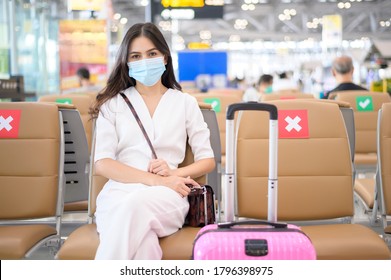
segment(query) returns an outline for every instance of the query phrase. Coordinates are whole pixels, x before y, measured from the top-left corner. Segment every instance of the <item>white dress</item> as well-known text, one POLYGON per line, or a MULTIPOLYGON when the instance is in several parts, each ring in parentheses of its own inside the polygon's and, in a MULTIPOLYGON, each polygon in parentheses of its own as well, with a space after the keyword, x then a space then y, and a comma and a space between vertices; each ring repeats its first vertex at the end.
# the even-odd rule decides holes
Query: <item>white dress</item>
MULTIPOLYGON (((188 201, 170 188, 162 186, 149 186, 139 183, 125 184, 109 180, 97 198, 96 221, 97 227, 100 237, 100 242, 95 259, 161 259, 162 253, 159 245, 158 238, 172 234, 182 227, 188 208, 188 201)), ((152 118, 142 98, 135 88, 131 87, 124 92, 137 112, 146 130, 158 157, 165 160, 171 168, 175 168, 184 160, 187 136, 193 152, 195 161, 214 157, 209 138, 210 134, 195 98, 185 93, 172 89, 168 89, 161 98, 152 118)), ((95 161, 105 158, 114 159, 133 167, 146 171, 152 157, 150 149, 141 130, 129 108, 121 96, 117 95, 102 105, 96 124, 96 138, 95 161)))

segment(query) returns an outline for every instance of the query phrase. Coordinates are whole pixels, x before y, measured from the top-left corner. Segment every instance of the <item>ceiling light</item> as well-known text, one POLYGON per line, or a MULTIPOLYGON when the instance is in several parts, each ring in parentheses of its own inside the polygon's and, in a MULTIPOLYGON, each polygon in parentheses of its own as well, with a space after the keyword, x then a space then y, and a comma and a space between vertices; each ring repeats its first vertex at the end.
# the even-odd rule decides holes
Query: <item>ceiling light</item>
POLYGON ((295 9, 290 9, 290 15, 294 16, 298 13, 297 12, 295 9))
POLYGON ((195 15, 195 11, 192 9, 175 9, 171 10, 169 9, 165 9, 161 12, 161 16, 165 19, 167 20, 170 19, 194 19, 195 15))
POLYGON ((229 37, 229 41, 232 42, 239 42, 240 40, 240 36, 238 35, 232 35, 229 37))
POLYGON ((207 40, 211 39, 212 36, 211 31, 207 30, 201 30, 199 33, 200 39, 205 40, 207 40))
POLYGON ((149 2, 149 0, 141 0, 140 3, 140 5, 145 7, 148 6, 149 2))
POLYGON ((126 18, 121 18, 120 21, 121 24, 125 25, 128 21, 128 19, 126 18))
POLYGON ((206 0, 205 3, 206 5, 213 6, 223 6, 224 4, 224 0, 206 0))

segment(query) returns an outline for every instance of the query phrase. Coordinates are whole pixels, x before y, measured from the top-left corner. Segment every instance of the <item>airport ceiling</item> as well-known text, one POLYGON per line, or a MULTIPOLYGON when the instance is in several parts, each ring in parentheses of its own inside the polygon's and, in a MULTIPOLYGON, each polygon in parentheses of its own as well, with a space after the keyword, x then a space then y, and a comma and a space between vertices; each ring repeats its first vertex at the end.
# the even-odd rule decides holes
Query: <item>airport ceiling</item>
MULTIPOLYGON (((342 15, 343 39, 348 40, 367 38, 374 40, 391 40, 391 0, 267 0, 224 0, 223 17, 214 19, 203 19, 181 20, 176 21, 178 28, 178 34, 184 39, 185 43, 202 41, 200 34, 206 35, 212 43, 219 42, 228 42, 234 38, 243 42, 260 40, 269 41, 299 41, 311 38, 319 41, 322 36, 321 20, 323 16, 337 14, 342 15)), ((112 0, 114 14, 119 13, 127 19, 126 28, 137 22, 146 22, 146 5, 149 0, 112 0)), ((165 20, 160 15, 153 18, 157 25, 161 21, 165 21, 165 26, 169 29, 173 22, 165 20)))

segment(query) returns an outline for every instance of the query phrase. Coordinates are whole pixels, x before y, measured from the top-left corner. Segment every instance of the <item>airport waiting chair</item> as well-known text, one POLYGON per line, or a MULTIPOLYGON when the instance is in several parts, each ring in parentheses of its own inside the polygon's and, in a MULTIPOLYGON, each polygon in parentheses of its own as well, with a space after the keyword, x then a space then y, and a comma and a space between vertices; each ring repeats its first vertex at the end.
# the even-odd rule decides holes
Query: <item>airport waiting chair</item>
POLYGON ((377 166, 377 145, 376 141, 377 135, 377 126, 378 112, 383 103, 387 103, 391 101, 389 95, 381 92, 355 91, 343 91, 333 93, 332 98, 350 103, 354 111, 355 125, 356 141, 354 162, 356 174, 356 178, 354 186, 355 193, 358 200, 363 206, 365 210, 370 216, 370 220, 372 224, 376 223, 378 211, 378 202, 376 199, 376 182, 374 176, 366 176, 365 173, 375 174, 377 166))
POLYGON ((56 104, 47 104, 32 102, 0 102, 0 148, 1 152, 0 163, 0 259, 16 259, 29 258, 35 251, 43 246, 47 246, 56 252, 59 247, 61 241, 60 237, 64 182, 64 144, 62 115, 56 104))
MULTIPOLYGON (((94 259, 97 248, 99 244, 99 238, 94 221, 94 215, 96 208, 96 199, 99 193, 107 181, 107 179, 94 173, 94 167, 92 163, 90 173, 90 188, 88 213, 89 219, 88 224, 80 227, 70 234, 56 255, 56 259, 68 260, 73 259, 81 260, 82 259, 94 259)), ((169 260, 180 259, 191 259, 192 251, 193 241, 200 228, 195 227, 185 226, 172 235, 160 239, 160 243, 163 253, 163 259, 169 260)), ((221 179, 215 179, 219 172, 216 168, 209 175, 194 179, 201 184, 209 183, 218 197, 221 192, 221 179), (216 181, 218 185, 213 185, 216 181)), ((217 128, 216 118, 209 116, 210 112, 214 113, 209 104, 199 104, 210 130, 217 128)), ((211 131, 211 144, 215 154, 216 166, 221 163, 220 144, 218 137, 218 133, 211 131)), ((187 145, 186 154, 184 161, 180 166, 185 166, 193 162, 193 155, 189 145, 187 145)), ((96 140, 93 137, 93 148, 96 140)), ((90 162, 93 162, 93 154, 90 162)))
POLYGON ((221 159, 222 157, 221 164, 223 170, 225 166, 225 154, 226 148, 225 144, 226 134, 226 125, 225 121, 226 117, 226 109, 229 105, 234 103, 241 102, 241 98, 237 95, 233 94, 222 93, 222 92, 214 94, 207 92, 209 93, 192 94, 198 101, 198 102, 211 104, 212 108, 216 113, 217 121, 220 135, 221 147, 221 159))
MULTIPOLYGON (((338 105, 339 108, 343 118, 348 137, 349 142, 350 152, 352 163, 354 163, 355 147, 355 130, 354 113, 353 109, 348 102, 334 100, 324 99, 310 98, 309 101, 316 102, 335 104, 338 105)), ((354 173, 355 175, 355 171, 353 168, 353 178, 355 178, 354 173)))
POLYGON ((70 104, 70 106, 64 106, 59 108, 63 115, 65 144, 65 156, 64 160, 65 168, 66 183, 64 203, 64 212, 86 212, 88 208, 89 173, 90 153, 92 126, 92 121, 89 120, 88 111, 92 101, 92 97, 86 95, 68 94, 66 95, 49 95, 40 97, 38 102, 55 102, 58 104, 70 104))
MULTIPOLYGON (((215 168, 211 172, 206 175, 206 180, 208 184, 213 188, 215 196, 217 200, 217 213, 220 214, 220 209, 222 197, 221 191, 222 167, 221 141, 218 123, 216 113, 212 108, 211 104, 206 103, 198 102, 200 108, 203 115, 204 120, 207 124, 210 132, 210 142, 214 153, 215 163, 215 168)), ((187 149, 187 158, 190 158, 193 162, 193 155, 190 149, 187 149)))
POLYGON ((96 94, 84 93, 86 94, 67 94, 53 95, 55 94, 41 96, 38 100, 40 102, 53 102, 67 104, 73 104, 79 112, 80 116, 84 129, 87 140, 89 151, 91 151, 92 132, 92 128, 93 128, 89 113, 89 109, 96 97, 96 94))
POLYGON ((390 243, 391 239, 391 224, 387 221, 387 217, 391 216, 391 129, 390 125, 391 121, 391 103, 385 103, 379 111, 378 130, 378 167, 376 177, 377 177, 379 198, 380 204, 380 211, 382 224, 386 238, 390 243))
POLYGON ((377 128, 378 111, 381 107, 383 103, 391 102, 389 95, 381 92, 357 91, 350 91, 334 92, 335 100, 347 102, 350 104, 354 111, 356 135, 355 158, 355 165, 357 173, 367 173, 365 172, 375 173, 377 160, 377 146, 376 142, 377 128))
POLYGON ((289 93, 279 94, 281 93, 262 94, 261 97, 261 101, 264 102, 274 100, 283 100, 302 99, 314 99, 314 96, 310 94, 300 93, 296 92, 298 93, 287 94, 289 93))
MULTIPOLYGON (((277 106, 279 113, 278 170, 278 220, 292 222, 303 225, 302 229, 311 239, 315 247, 318 259, 390 259, 390 253, 384 241, 371 229, 365 226, 350 223, 354 214, 353 191, 353 166, 347 133, 339 106, 329 102, 316 102, 309 100, 277 100, 268 102, 277 106)), ((255 112, 247 111, 240 114, 238 119, 237 146, 237 176, 236 191, 237 195, 236 212, 237 217, 267 219, 268 153, 268 114, 263 112, 255 112)))

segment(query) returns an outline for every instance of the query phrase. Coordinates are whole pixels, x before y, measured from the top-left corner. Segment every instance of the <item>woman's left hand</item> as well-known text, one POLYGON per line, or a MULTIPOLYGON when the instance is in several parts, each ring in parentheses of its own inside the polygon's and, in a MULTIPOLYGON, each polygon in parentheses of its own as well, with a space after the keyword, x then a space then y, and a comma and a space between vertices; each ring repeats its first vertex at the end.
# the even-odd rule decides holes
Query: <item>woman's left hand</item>
POLYGON ((161 159, 152 159, 149 164, 148 171, 155 174, 162 176, 168 176, 173 175, 172 171, 169 167, 166 161, 165 161, 161 159))

